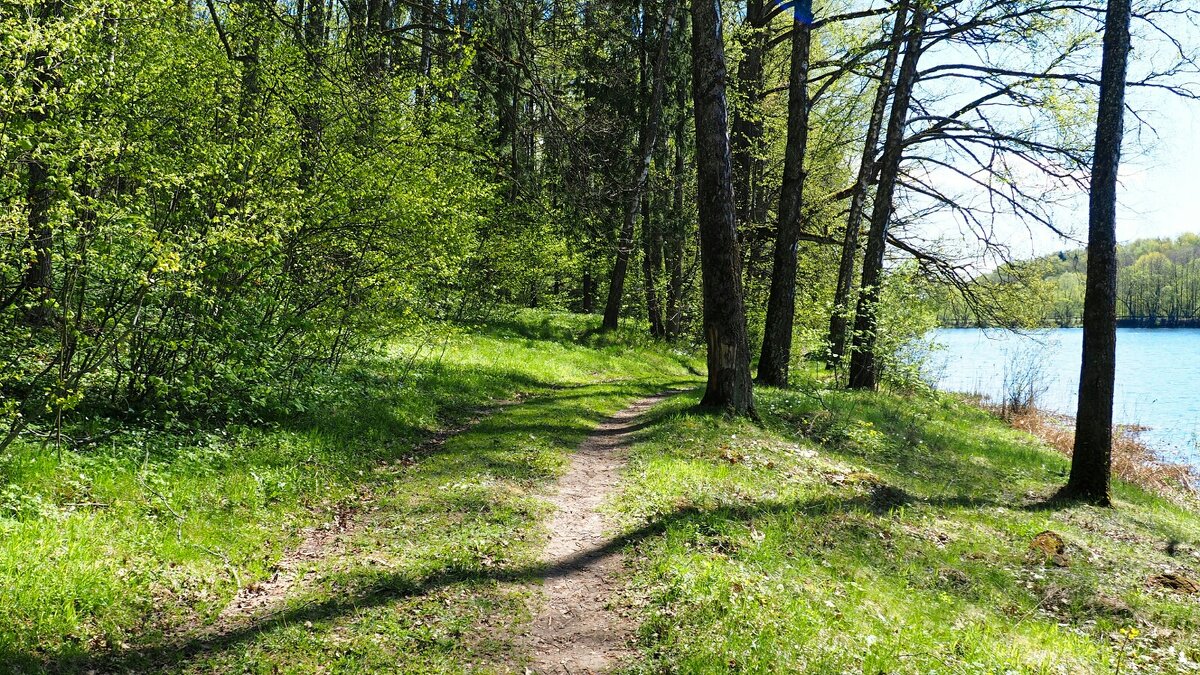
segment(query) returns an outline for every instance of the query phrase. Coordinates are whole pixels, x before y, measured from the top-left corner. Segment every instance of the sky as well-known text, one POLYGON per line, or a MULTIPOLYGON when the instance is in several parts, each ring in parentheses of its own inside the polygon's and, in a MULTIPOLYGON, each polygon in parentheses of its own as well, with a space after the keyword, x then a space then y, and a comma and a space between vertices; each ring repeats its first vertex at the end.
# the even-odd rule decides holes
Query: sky
POLYGON ((1122 241, 1151 237, 1173 237, 1186 232, 1200 232, 1200 101, 1185 100, 1166 93, 1133 89, 1130 93, 1130 105, 1145 112, 1146 121, 1154 126, 1158 136, 1137 126, 1136 120, 1128 119, 1129 131, 1124 149, 1118 227, 1118 237, 1122 241))
MULTIPOLYGON (((1137 113, 1126 115, 1126 131, 1120 175, 1117 233, 1121 243, 1144 238, 1175 237, 1188 232, 1200 233, 1200 100, 1185 99, 1160 89, 1129 87, 1125 103, 1137 113)), ((1087 194, 1081 190, 1065 207, 1055 209, 1054 223, 1059 229, 1072 235, 1075 240, 1065 240, 1040 224, 1027 225, 1011 215, 999 217, 994 225, 994 237, 1009 246, 1012 258, 1030 258, 1085 245, 1088 213, 1087 194)), ((951 215, 935 216, 918 228, 918 233, 931 239, 953 240, 963 236, 962 251, 978 250, 978 240, 972 235, 958 235, 961 229, 951 215)), ((1130 77, 1135 79, 1159 60, 1158 54, 1173 55, 1172 49, 1160 50, 1135 27, 1130 77)), ((1200 45, 1200 29, 1180 21, 1172 30, 1187 45, 1193 36, 1200 45)), ((1200 83, 1200 75, 1191 75, 1174 81, 1200 83)), ((939 180, 951 183, 961 180, 951 175, 940 175, 939 180)), ((984 268, 994 266, 994 261, 981 261, 984 268)), ((940 58, 958 58, 952 54, 940 58)))
MULTIPOLYGON (((1187 232, 1200 233, 1200 101, 1182 99, 1169 93, 1133 89, 1129 91, 1128 104, 1137 110, 1144 124, 1131 115, 1127 117, 1119 186, 1118 239, 1122 243, 1145 238, 1176 237, 1187 232)), ((1041 255, 1078 247, 1086 241, 1087 221, 1087 202, 1085 194, 1080 194, 1071 207, 1061 211, 1058 225, 1078 238, 1079 242, 1065 241, 1045 228, 1003 227, 999 230, 1020 257, 1041 255)))

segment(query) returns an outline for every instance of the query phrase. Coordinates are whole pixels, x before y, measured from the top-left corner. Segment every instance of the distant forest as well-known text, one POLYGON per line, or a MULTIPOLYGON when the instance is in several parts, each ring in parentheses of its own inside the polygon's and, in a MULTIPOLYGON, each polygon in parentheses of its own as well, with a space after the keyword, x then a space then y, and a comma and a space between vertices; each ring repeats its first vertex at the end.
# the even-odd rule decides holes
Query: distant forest
MULTIPOLYGON (((1035 260, 1005 265, 976 284, 965 295, 956 295, 939 303, 939 321, 946 326, 985 326, 1005 324, 1075 327, 1082 321, 1087 258, 1085 249, 1075 249, 1052 254, 1035 260), (1002 305, 1011 309, 1003 316, 984 316, 968 298, 971 292, 985 292, 1008 297, 1002 305)), ((1124 327, 1200 327, 1200 235, 1188 233, 1174 239, 1141 239, 1118 247, 1119 270, 1117 296, 1119 324, 1124 327)))

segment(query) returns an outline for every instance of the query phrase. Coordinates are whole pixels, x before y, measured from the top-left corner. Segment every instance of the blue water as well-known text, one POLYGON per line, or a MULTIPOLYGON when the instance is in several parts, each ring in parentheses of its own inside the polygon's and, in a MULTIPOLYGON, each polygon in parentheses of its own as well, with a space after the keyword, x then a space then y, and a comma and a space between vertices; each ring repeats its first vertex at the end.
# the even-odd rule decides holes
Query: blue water
MULTIPOLYGON (((1148 427, 1139 437, 1166 459, 1200 467, 1200 329, 1119 329, 1114 412, 1115 423, 1148 427)), ((1031 363, 1040 374, 1043 391, 1036 402, 1040 408, 1070 415, 1076 414, 1082 339, 1082 329, 1056 329, 1027 334, 971 329, 941 329, 930 335, 934 343, 943 346, 932 353, 930 372, 940 389, 1002 397, 1005 391, 1005 376, 1025 371, 1031 363)))

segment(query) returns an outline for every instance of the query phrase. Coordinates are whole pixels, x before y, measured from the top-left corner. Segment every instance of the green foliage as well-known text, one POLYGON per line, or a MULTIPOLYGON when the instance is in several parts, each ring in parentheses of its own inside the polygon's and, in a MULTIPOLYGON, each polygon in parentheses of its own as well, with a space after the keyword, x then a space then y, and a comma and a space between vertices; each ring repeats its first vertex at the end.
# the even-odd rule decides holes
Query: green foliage
MULTIPOLYGON (((929 346, 925 337, 938 323, 938 312, 946 289, 937 282, 927 279, 916 264, 910 263, 895 267, 886 273, 879 302, 876 308, 879 326, 875 342, 876 360, 882 376, 891 386, 910 391, 929 389, 925 372, 929 346)), ((827 348, 828 312, 832 309, 830 301, 814 317, 815 325, 807 331, 814 353, 823 356, 827 348)), ((846 374, 839 371, 838 376, 844 378, 846 374)), ((843 359, 843 365, 848 364, 848 359, 843 359)))
MULTIPOLYGON (((966 283, 936 288, 933 294, 941 325, 960 327, 975 326, 1001 326, 1007 328, 1031 328, 1044 325, 1047 316, 1054 314, 1070 315, 1072 308, 1062 305, 1055 281, 1044 278, 1048 267, 1043 260, 1015 263, 1006 263, 997 270, 966 283)), ((1068 283, 1061 288, 1061 292, 1075 292, 1068 283)), ((1082 304, 1082 285, 1077 290, 1082 304)))
POLYGON ((931 285, 920 276, 918 266, 909 264, 890 271, 885 278, 879 311, 880 332, 876 340, 876 349, 884 378, 894 385, 907 389, 928 389, 923 373, 926 349, 925 337, 936 324, 936 315, 930 301, 931 285))
MULTIPOLYGON (((699 378, 698 364, 684 345, 702 343, 688 30, 677 30, 665 48, 665 104, 641 205, 630 197, 665 3, 457 3, 122 0, 14 0, 0 14, 0 577, 0 669, 90 669, 99 654, 116 655, 115 668, 441 670, 458 667, 476 639, 507 655, 504 639, 480 628, 521 613, 522 598, 497 584, 500 564, 529 572, 540 513, 535 496, 594 422, 635 396, 699 378), (367 524, 283 613, 223 644, 199 636, 239 587, 250 588, 314 526, 347 510, 363 513, 367 524), (513 310, 512 306, 595 310, 617 251, 616 230, 631 206, 640 207, 622 330, 600 334, 591 318, 513 310), (473 432, 416 448, 419 441, 475 415, 479 406, 528 395, 537 398, 498 413, 473 432), (649 339, 645 328, 661 323, 674 348, 649 339), (181 633, 189 633, 187 663, 172 654, 181 633), (647 318, 655 293, 668 317, 647 318), (359 561, 358 548, 383 556, 359 561)), ((815 353, 826 336, 846 192, 858 157, 884 17, 828 23, 813 35, 811 109, 797 294, 796 341, 815 353)), ((1086 141, 1078 112, 1091 102, 1081 83, 1032 79, 998 89, 1000 116, 971 105, 942 119, 937 107, 962 95, 932 84, 914 140, 909 181, 968 157, 998 162, 969 170, 1019 213, 1038 214, 1039 199, 1018 189, 1014 166, 1050 166, 1074 176, 1086 141), (977 155, 961 143, 996 142, 1013 144, 977 155)), ((919 340, 933 324, 932 306, 1009 325, 1075 320, 1082 287, 1080 270, 1008 265, 965 291, 963 304, 912 264, 889 269, 879 309, 878 359, 895 391, 920 389, 919 340)), ((765 49, 761 83, 744 78, 738 63, 758 36, 779 44, 791 18, 780 12, 769 26, 743 25, 739 11, 728 11, 732 117, 762 128, 748 149, 752 215, 739 224, 751 340, 757 345, 767 301, 787 113, 788 49, 765 49)), ((850 456, 892 455, 900 443, 948 442, 932 426, 955 423, 924 398, 903 433, 887 420, 824 416, 772 391, 767 418, 785 425, 806 414, 806 433, 850 456)), ((796 636, 779 616, 730 631, 731 668, 893 667, 887 653, 856 660, 832 649, 812 662, 778 663, 754 641, 786 649, 827 626, 796 594, 812 590, 800 577, 784 575, 781 610, 800 619, 796 636)), ((1075 57, 1097 40, 1068 17, 1000 3, 945 38, 1075 57), (1021 25, 991 26, 997 12, 1021 25)), ((1121 285, 1131 317, 1196 317, 1195 257, 1135 247, 1121 285)), ((767 583, 745 573, 709 580, 683 588, 728 595, 738 620, 756 611, 742 589, 767 583)), ((739 466, 717 476, 726 483, 696 500, 722 505, 764 486, 739 466)), ((655 639, 700 670, 712 645, 673 644, 670 622, 657 616, 655 639)), ((699 523, 699 540, 719 548, 745 534, 738 525, 699 523)), ((830 530, 900 536, 855 515, 830 530)), ((790 550, 797 511, 771 533, 776 553, 790 550)), ((869 571, 898 593, 910 575, 881 565, 869 571)), ((764 461, 766 483, 788 493, 774 469, 794 459, 785 454, 764 461)), ((739 423, 703 417, 701 437, 739 423)), ((965 607, 932 594, 940 619, 965 607)), ((874 539, 855 543, 855 555, 882 555, 874 539)), ((702 483, 712 477, 681 462, 679 475, 702 483)), ((971 627, 986 632, 1005 625, 994 617, 971 627)), ((761 439, 795 432, 744 428, 761 439)), ((859 607, 852 627, 875 630, 859 607)), ((707 450, 681 443, 671 450, 700 456, 707 450)), ((803 572, 825 583, 832 576, 811 565, 803 572)), ((1001 81, 970 74, 966 86, 1001 81)), ((1020 634, 1034 643, 1042 625, 1020 634)))
POLYGON ((567 455, 596 423, 634 398, 673 386, 696 385, 694 358, 656 346, 633 346, 617 336, 599 334, 592 318, 523 311, 454 335, 396 340, 377 356, 354 360, 335 377, 323 377, 307 398, 307 411, 268 424, 126 428, 85 450, 47 453, 38 444, 18 441, 0 456, 0 644, 0 671, 85 670, 112 651, 119 666, 202 672, 278 663, 287 669, 316 670, 333 662, 348 670, 436 669, 477 647, 469 627, 476 621, 507 622, 522 611, 523 596, 500 590, 484 576, 500 561, 529 564, 537 553, 533 536, 544 512, 535 497, 560 470, 567 455), (239 589, 271 578, 281 554, 343 517, 356 519, 351 543, 310 564, 315 584, 300 587, 284 610, 290 621, 267 624, 243 641, 180 661, 176 635, 204 644, 202 633, 239 589), (433 433, 470 422, 483 408, 514 399, 524 403, 495 411, 472 429, 441 444, 425 444, 433 433), (479 576, 401 598, 396 592, 469 571, 479 576), (349 633, 357 646, 353 651, 338 646, 349 633), (334 608, 321 618, 309 612, 313 607, 334 608), (385 633, 390 649, 373 641, 385 633), (353 555, 369 548, 369 559, 353 555))
MULTIPOLYGON (((980 305, 967 302, 961 293, 946 293, 940 301, 939 318, 944 325, 1001 325, 1074 327, 1082 321, 1087 261, 1086 250, 1070 250, 1026 262, 1009 264, 971 285, 969 293, 996 301, 1000 311, 980 311, 980 305)), ((1185 233, 1176 239, 1146 239, 1118 245, 1118 319, 1127 325, 1144 326, 1191 326, 1200 321, 1200 236, 1185 233)))
MULTIPOLYGON (((319 46, 300 41, 285 23, 260 14, 253 4, 220 4, 219 24, 183 13, 181 4, 115 1, 71 3, 42 18, 31 9, 57 5, 29 1, 30 12, 4 13, 0 57, 4 81, 0 227, 0 425, 8 429, 60 427, 80 405, 92 410, 167 409, 186 416, 238 417, 250 412, 287 406, 312 373, 327 369, 390 329, 463 314, 468 293, 476 306, 491 296, 466 280, 489 260, 505 260, 504 248, 550 241, 545 231, 512 232, 494 224, 499 198, 486 161, 488 152, 471 111, 447 101, 411 106, 414 89, 454 84, 452 68, 427 80, 399 67, 373 72, 354 48, 354 34, 341 27, 319 46), (39 253, 32 222, 42 206, 51 238, 46 296, 22 283, 39 253), (46 204, 25 197, 33 187, 48 189, 46 204), (43 69, 24 67, 30 57, 45 59, 43 69)), ((526 265, 558 261, 558 252, 521 253, 526 265)))

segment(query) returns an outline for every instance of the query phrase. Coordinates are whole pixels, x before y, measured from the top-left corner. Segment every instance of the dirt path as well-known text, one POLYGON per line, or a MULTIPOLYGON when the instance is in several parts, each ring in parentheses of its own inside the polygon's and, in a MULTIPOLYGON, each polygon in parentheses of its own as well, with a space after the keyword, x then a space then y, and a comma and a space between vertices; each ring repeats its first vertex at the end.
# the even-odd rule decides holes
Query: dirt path
POLYGON ((614 492, 626 459, 626 447, 637 428, 638 418, 653 405, 678 392, 667 392, 637 402, 604 422, 577 448, 567 472, 557 484, 557 493, 549 499, 557 508, 549 523, 551 536, 541 559, 548 567, 543 588, 544 604, 537 613, 528 637, 534 672, 545 674, 573 674, 605 672, 631 653, 628 642, 634 626, 633 622, 613 609, 611 604, 622 585, 620 579, 622 567, 615 540, 606 533, 599 507, 614 492))
MULTIPOLYGON (((375 497, 368 486, 360 489, 356 496, 333 508, 330 521, 322 525, 306 529, 298 546, 286 552, 274 566, 272 577, 242 586, 224 609, 208 632, 218 634, 232 630, 280 607, 291 592, 305 581, 303 574, 312 572, 314 563, 344 554, 355 533, 370 524, 369 519, 358 517, 368 511, 375 497)), ((422 455, 442 446, 451 438, 467 431, 492 414, 523 401, 519 394, 514 400, 499 401, 473 411, 466 420, 436 431, 413 447, 409 455, 390 464, 381 464, 375 471, 387 473, 417 461, 422 455)))

